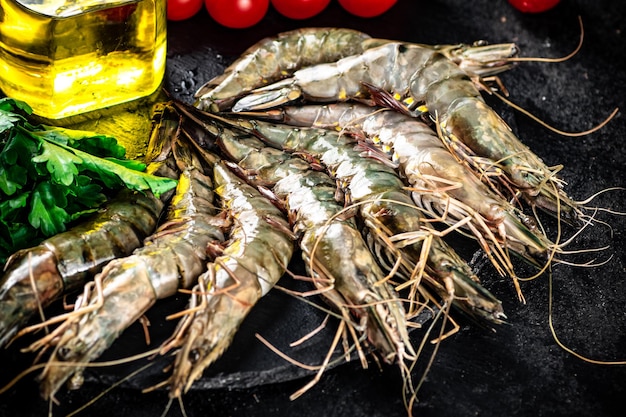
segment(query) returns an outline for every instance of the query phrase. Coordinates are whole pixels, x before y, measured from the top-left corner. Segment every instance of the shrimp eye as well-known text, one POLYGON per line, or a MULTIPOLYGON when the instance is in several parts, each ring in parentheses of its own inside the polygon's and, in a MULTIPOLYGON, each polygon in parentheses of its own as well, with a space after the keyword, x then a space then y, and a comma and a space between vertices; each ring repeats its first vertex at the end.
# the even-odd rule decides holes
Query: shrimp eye
POLYGON ((57 352, 57 356, 62 360, 67 360, 69 357, 71 353, 71 349, 67 347, 63 346, 59 348, 57 352))
POLYGON ((189 353, 189 359, 192 364, 193 364, 197 363, 200 359, 200 354, 198 350, 199 349, 192 349, 189 353))
POLYGON ((456 267, 450 262, 446 260, 442 260, 444 261, 441 261, 438 267, 439 272, 443 272, 447 275, 456 270, 456 267))

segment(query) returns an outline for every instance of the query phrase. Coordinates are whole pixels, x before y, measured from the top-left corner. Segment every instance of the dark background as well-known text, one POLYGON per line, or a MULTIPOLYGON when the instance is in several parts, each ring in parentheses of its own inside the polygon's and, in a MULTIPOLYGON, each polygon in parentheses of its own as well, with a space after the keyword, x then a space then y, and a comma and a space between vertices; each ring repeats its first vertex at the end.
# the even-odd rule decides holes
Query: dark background
MULTIPOLYGON (((496 276, 490 267, 479 262, 474 265, 485 284, 502 302, 509 322, 492 332, 464 324, 461 331, 443 342, 419 394, 419 402, 413 409, 415 416, 621 416, 626 408, 626 366, 587 363, 557 345, 549 324, 549 285, 552 281, 552 325, 560 342, 580 355, 599 361, 626 360, 626 300, 625 217, 599 212, 596 224, 585 229, 566 249, 575 250, 604 247, 603 251, 565 256, 574 263, 594 261, 603 265, 591 267, 556 265, 551 276, 546 275, 522 284, 527 304, 519 303, 509 279, 496 276)), ((216 25, 204 11, 189 21, 169 23, 168 71, 165 88, 187 102, 199 86, 220 72, 248 46, 268 35, 302 26, 340 26, 356 28, 374 36, 432 44, 480 41, 517 43, 523 56, 563 57, 576 47, 579 37, 578 15, 584 23, 585 35, 582 51, 564 63, 523 63, 501 76, 513 101, 555 127, 569 131, 587 130, 603 120, 616 106, 626 110, 625 26, 626 2, 564 0, 551 11, 535 15, 519 13, 504 0, 449 0, 429 1, 399 0, 391 11, 375 19, 361 19, 345 13, 334 1, 321 15, 306 21, 287 20, 271 10, 263 22, 248 30, 230 30, 216 25)), ((188 416, 262 416, 279 414, 292 416, 406 416, 402 400, 402 378, 396 367, 379 367, 373 360, 366 371, 355 361, 329 369, 318 384, 295 402, 287 397, 310 380, 311 376, 277 357, 253 336, 257 332, 292 356, 311 364, 319 363, 331 336, 331 328, 308 344, 293 350, 287 345, 318 325, 323 314, 275 290, 254 309, 231 349, 182 400, 188 416)), ((608 187, 626 187, 624 137, 626 129, 622 112, 597 133, 578 138, 558 136, 503 104, 490 100, 521 139, 550 165, 563 164, 562 176, 568 183, 567 189, 574 198, 582 200, 608 187)), ((164 360, 150 369, 110 390, 81 415, 161 416, 169 401, 164 390, 142 394, 140 390, 163 379, 164 360)), ((139 361, 120 367, 95 368, 86 372, 86 383, 80 391, 59 393, 52 414, 63 417, 149 361, 139 361)), ((29 374, 14 388, 0 396, 0 416, 42 416, 48 413, 48 404, 39 398, 33 374, 29 374)), ((165 323, 162 317, 185 306, 184 296, 161 302, 149 314, 154 345, 170 333, 173 323, 165 323)), ((102 359, 116 359, 147 350, 140 326, 132 326, 102 359)), ((2 383, 30 365, 31 357, 18 353, 19 344, 0 354, 2 383)), ((601 195, 590 204, 626 212, 625 191, 612 191, 601 195)), ((457 239, 452 242, 466 259, 471 259, 476 249, 473 242, 457 239)), ((167 416, 181 416, 179 404, 173 404, 167 416)), ((543 216, 550 235, 556 234, 556 225, 543 216)), ((415 383, 424 367, 426 354, 414 373, 415 383)), ((417 344, 423 333, 412 332, 417 344)), ((563 235, 571 237, 573 230, 566 227, 563 235)), ((292 267, 297 272, 301 266, 296 262, 292 267)))

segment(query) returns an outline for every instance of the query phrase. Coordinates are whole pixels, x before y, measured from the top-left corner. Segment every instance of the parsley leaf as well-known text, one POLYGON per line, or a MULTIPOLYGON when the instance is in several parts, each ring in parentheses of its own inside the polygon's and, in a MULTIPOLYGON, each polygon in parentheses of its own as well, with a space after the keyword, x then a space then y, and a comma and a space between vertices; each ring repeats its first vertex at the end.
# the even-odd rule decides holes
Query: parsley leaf
POLYGON ((22 167, 18 165, 0 164, 0 190, 4 192, 7 196, 11 196, 23 188, 26 184, 27 177, 26 174, 27 171, 22 167))
POLYGON ((65 230, 65 224, 69 221, 71 217, 64 208, 67 204, 67 200, 65 195, 59 187, 49 182, 42 182, 37 185, 32 194, 30 214, 28 214, 28 222, 36 229, 40 229, 45 235, 50 236, 57 234, 65 230))
POLYGON ((32 162, 37 163, 45 163, 46 169, 51 175, 51 179, 53 182, 69 186, 74 182, 75 177, 79 172, 78 167, 83 161, 71 152, 63 148, 48 142, 43 141, 41 145, 42 153, 32 158, 32 162))
POLYGON ((46 140, 69 146, 101 157, 111 157, 121 159, 125 157, 126 151, 124 147, 118 144, 117 140, 113 137, 106 135, 80 130, 72 130, 60 127, 46 126, 42 126, 46 129, 32 133, 46 140))

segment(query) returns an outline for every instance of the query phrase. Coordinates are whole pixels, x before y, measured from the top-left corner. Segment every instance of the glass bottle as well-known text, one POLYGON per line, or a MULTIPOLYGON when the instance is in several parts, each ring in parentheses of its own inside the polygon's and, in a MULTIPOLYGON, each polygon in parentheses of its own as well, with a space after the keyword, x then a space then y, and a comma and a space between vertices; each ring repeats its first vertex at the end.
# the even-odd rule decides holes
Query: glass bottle
POLYGON ((166 0, 0 0, 0 88, 6 96, 27 102, 38 116, 50 119, 58 119, 111 106, 149 95, 159 87, 164 75, 166 59, 166 0))

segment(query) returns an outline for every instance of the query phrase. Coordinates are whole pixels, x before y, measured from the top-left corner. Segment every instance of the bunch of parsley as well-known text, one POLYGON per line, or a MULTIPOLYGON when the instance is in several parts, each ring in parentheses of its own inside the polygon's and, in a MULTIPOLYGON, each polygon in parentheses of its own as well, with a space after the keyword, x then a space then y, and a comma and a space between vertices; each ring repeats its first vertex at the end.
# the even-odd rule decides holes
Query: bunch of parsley
POLYGON ((149 191, 158 196, 176 185, 176 180, 145 174, 146 165, 138 161, 125 159, 125 149, 113 137, 92 132, 81 131, 29 123, 28 116, 33 112, 26 103, 4 97, 0 102, 0 262, 4 263, 7 256, 19 249, 35 245, 47 237, 65 231, 69 224, 81 217, 94 212, 114 193, 124 187, 138 191, 149 191))

